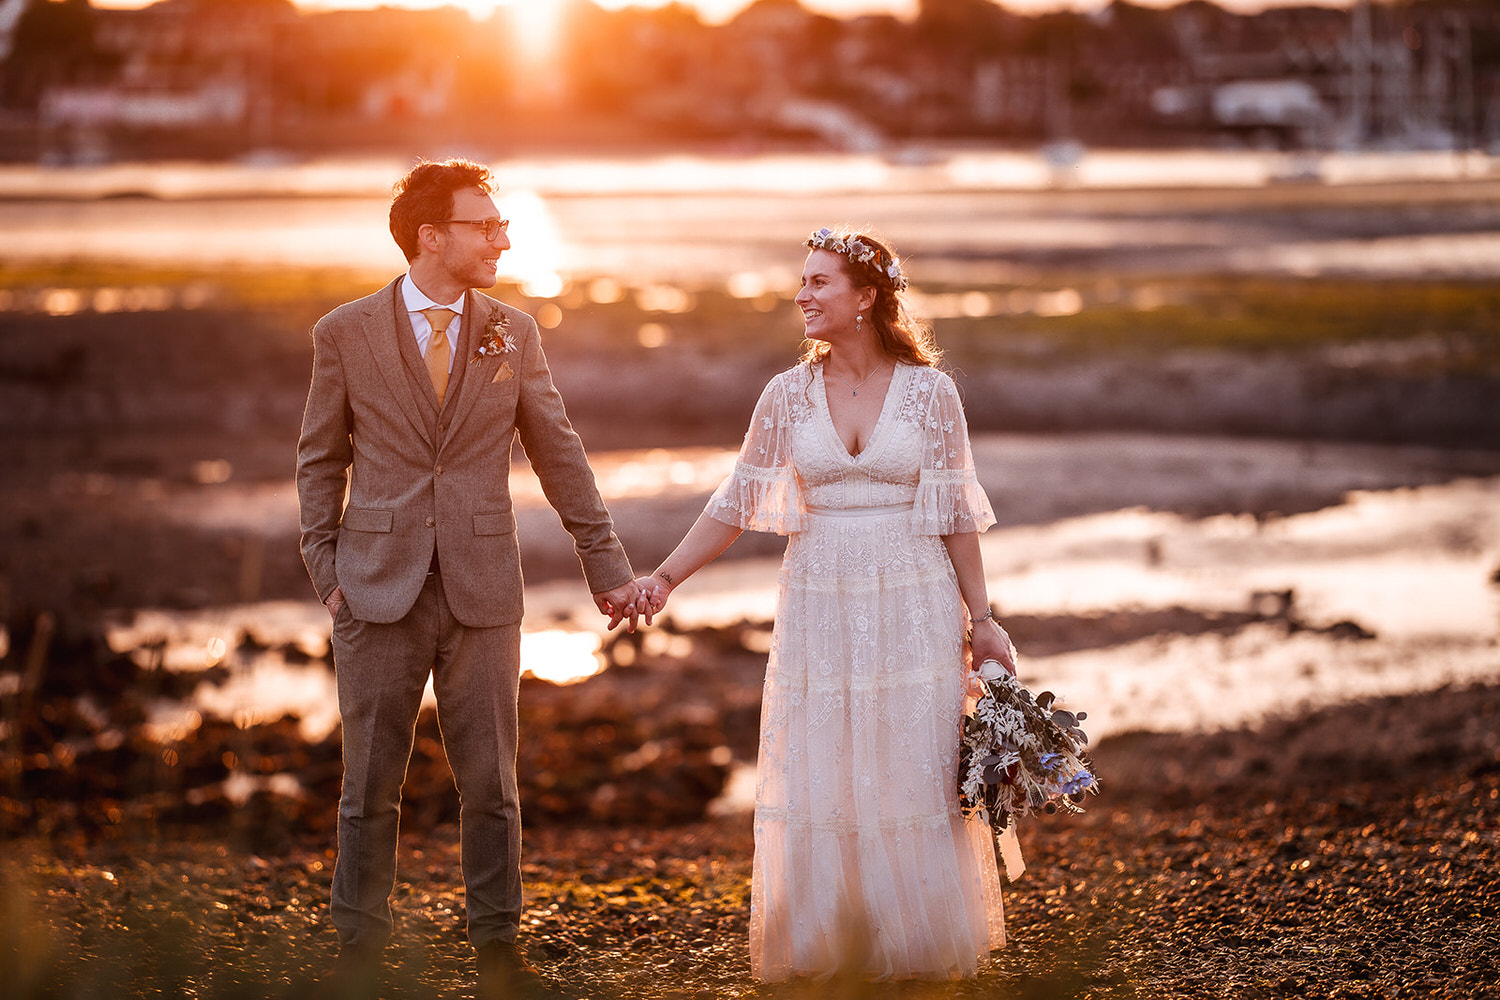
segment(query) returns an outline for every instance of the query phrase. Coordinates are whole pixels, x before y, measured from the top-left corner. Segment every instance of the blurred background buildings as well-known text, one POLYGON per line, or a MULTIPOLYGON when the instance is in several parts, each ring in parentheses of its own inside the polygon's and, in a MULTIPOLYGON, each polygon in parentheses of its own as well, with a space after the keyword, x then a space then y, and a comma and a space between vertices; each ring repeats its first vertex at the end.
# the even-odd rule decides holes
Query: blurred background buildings
POLYGON ((502 132, 520 147, 596 149, 688 143, 752 152, 793 144, 854 151, 919 150, 924 143, 1044 144, 1063 160, 1075 145, 1216 146, 1292 149, 1493 149, 1500 145, 1500 2, 1460 0, 1269 9, 1257 14, 1234 13, 1200 0, 1161 10, 1118 1, 1092 14, 1062 11, 1023 16, 988 0, 922 0, 914 20, 874 14, 843 19, 814 14, 792 0, 759 0, 723 24, 706 23, 691 6, 604 10, 584 0, 556 4, 544 33, 524 5, 492 9, 477 18, 459 8, 301 11, 288 0, 166 0, 138 9, 99 9, 84 0, 0 0, 0 157, 12 162, 83 163, 125 158, 244 156, 258 152, 394 151, 472 144, 502 132))

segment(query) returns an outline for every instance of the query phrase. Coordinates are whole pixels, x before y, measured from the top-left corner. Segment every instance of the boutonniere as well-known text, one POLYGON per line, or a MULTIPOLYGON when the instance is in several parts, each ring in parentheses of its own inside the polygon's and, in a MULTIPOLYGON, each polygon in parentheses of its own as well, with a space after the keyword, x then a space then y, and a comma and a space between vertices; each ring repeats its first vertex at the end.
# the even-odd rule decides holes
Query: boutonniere
POLYGON ((479 362, 482 358, 512 352, 516 349, 516 340, 509 330, 509 321, 503 313, 496 313, 485 326, 483 335, 479 345, 471 359, 470 364, 479 362))

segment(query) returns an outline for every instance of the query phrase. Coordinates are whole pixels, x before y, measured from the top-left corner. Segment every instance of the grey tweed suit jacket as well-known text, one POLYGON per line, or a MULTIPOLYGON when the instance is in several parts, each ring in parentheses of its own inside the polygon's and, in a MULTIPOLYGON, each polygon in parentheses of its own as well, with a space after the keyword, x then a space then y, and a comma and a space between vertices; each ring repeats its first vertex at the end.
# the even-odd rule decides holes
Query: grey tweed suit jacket
POLYGON ((303 558, 319 597, 325 600, 338 585, 354 618, 379 623, 398 622, 415 604, 436 551, 447 601, 458 621, 473 628, 519 623, 523 606, 519 547, 509 485, 511 446, 517 434, 549 500, 573 538, 590 592, 598 593, 627 583, 634 576, 552 379, 533 318, 475 290, 468 291, 446 402, 440 410, 400 295, 399 277, 380 291, 335 309, 315 324, 313 373, 298 448, 297 476, 303 558), (477 353, 485 335, 502 322, 510 351, 477 353))

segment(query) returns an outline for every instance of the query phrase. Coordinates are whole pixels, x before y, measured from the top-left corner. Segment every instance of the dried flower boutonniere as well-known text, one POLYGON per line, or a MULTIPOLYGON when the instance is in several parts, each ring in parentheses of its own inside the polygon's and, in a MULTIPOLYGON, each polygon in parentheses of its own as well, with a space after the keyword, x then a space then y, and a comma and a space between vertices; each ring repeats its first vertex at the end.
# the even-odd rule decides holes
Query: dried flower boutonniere
POLYGON ((516 349, 516 340, 509 330, 509 321, 503 313, 495 313, 485 327, 479 346, 470 360, 470 364, 479 362, 482 358, 512 352, 516 349))

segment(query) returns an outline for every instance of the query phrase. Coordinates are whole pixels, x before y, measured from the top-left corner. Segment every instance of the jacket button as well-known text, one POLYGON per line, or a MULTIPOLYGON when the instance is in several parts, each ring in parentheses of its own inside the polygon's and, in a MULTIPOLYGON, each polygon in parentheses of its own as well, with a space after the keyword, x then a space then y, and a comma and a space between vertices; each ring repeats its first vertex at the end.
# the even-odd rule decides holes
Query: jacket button
POLYGON ((427 527, 434 527, 436 522, 434 517, 427 517, 425 522, 427 527))
POLYGON ((444 471, 442 465, 437 465, 434 470, 434 475, 438 476, 442 475, 444 471))

